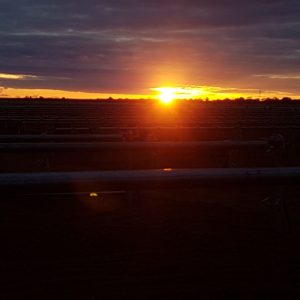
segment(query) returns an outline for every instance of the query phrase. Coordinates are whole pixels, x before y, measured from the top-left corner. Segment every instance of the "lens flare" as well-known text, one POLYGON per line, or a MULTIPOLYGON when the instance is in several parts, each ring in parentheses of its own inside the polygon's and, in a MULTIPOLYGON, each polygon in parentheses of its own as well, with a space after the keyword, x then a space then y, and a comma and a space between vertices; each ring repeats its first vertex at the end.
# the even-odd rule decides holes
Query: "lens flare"
POLYGON ((89 195, 90 197, 95 198, 99 196, 99 194, 95 192, 91 192, 89 195))

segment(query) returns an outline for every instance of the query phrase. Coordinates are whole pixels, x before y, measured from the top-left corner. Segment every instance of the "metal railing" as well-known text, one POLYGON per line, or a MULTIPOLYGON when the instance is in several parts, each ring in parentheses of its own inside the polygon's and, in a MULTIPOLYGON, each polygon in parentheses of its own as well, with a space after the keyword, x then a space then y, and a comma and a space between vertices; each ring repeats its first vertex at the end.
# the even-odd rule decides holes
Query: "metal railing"
POLYGON ((102 171, 58 172, 34 173, 12 173, 0 174, 0 192, 3 193, 21 194, 27 192, 33 193, 50 192, 73 192, 103 190, 129 190, 171 188, 173 189, 186 188, 194 188, 211 186, 216 188, 221 187, 229 187, 243 185, 282 185, 287 186, 300 184, 300 167, 287 167, 283 168, 220 168, 198 169, 158 169, 148 170, 102 171))

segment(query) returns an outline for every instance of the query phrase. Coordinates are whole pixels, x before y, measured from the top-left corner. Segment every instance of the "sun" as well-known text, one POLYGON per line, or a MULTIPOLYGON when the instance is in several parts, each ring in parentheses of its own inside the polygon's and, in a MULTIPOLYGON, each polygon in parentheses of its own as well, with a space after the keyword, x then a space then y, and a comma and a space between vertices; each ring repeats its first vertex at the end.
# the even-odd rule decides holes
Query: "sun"
POLYGON ((161 88, 159 89, 160 95, 159 93, 159 98, 162 103, 167 104, 171 103, 176 97, 176 90, 172 88, 161 88))
POLYGON ((155 93, 159 93, 154 98, 159 99, 161 103, 166 104, 170 104, 175 100, 194 99, 204 95, 205 93, 204 89, 200 87, 172 87, 168 86, 170 87, 161 87, 151 88, 152 91, 155 91, 155 93))

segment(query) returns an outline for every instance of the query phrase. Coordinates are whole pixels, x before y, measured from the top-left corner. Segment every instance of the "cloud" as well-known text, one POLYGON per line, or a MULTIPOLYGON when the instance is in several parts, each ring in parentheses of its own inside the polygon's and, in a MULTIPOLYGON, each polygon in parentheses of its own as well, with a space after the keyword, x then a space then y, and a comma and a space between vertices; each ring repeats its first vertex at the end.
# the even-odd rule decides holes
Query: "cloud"
MULTIPOLYGON (((0 74, 23 74, 27 76, 34 74, 37 78, 26 78, 26 80, 10 80, 9 87, 28 89, 32 88, 70 90, 93 92, 144 93, 153 87, 166 84, 186 85, 235 86, 236 88, 255 89, 262 83, 265 90, 274 88, 274 79, 265 77, 261 78, 252 75, 277 74, 284 76, 296 74, 300 66, 300 2, 296 0, 257 0, 249 1, 237 0, 217 1, 199 0, 176 0, 172 1, 158 0, 106 0, 101 1, 91 0, 80 1, 76 0, 24 0, 12 1, 2 0, 0 6, 1 25, 0 30, 0 74)), ((299 88, 293 83, 280 83, 279 88, 289 92, 297 92, 299 88)))
POLYGON ((290 75, 286 74, 282 75, 278 74, 265 74, 263 75, 253 75, 256 77, 260 77, 273 79, 277 79, 292 80, 300 80, 300 75, 290 75))
POLYGON ((37 79, 38 77, 34 75, 30 75, 16 74, 12 74, 0 73, 0 79, 17 80, 22 80, 33 79, 37 79))

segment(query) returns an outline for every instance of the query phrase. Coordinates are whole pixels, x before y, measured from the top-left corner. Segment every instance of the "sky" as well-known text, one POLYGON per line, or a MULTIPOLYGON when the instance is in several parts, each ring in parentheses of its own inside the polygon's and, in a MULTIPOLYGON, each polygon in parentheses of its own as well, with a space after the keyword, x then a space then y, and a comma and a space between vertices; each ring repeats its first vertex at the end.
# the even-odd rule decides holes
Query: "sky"
POLYGON ((159 92, 160 87, 175 87, 179 97, 196 98, 222 98, 239 96, 266 97, 281 97, 285 96, 300 98, 300 0, 171 0, 23 0, 0 0, 0 97, 29 96, 84 98, 105 98, 111 96, 115 98, 130 98, 151 97, 159 92))

